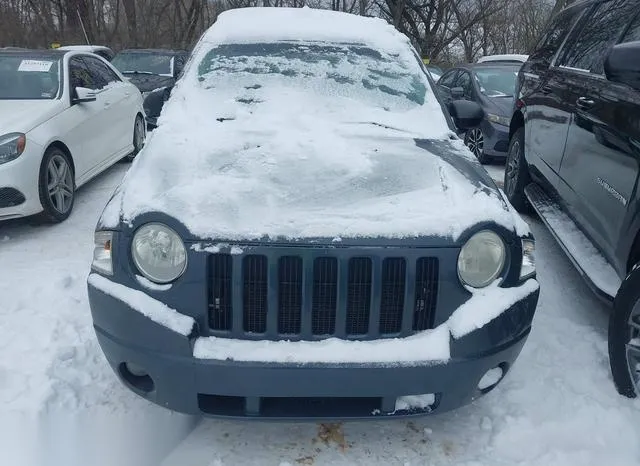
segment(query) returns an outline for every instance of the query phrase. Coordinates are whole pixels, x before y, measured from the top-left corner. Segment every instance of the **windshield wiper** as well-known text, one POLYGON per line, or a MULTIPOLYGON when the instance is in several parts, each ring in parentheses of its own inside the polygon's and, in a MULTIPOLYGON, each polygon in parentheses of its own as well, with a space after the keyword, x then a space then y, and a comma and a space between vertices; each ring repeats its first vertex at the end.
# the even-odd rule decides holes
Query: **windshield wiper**
POLYGON ((146 71, 124 71, 123 74, 143 74, 154 75, 155 73, 150 72, 146 71))

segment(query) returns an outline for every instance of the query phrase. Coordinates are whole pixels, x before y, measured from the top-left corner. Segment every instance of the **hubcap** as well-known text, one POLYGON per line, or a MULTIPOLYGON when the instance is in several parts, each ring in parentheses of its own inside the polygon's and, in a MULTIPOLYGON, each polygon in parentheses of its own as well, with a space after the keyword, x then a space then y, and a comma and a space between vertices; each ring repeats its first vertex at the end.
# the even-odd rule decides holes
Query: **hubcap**
POLYGON ((136 121, 135 126, 135 131, 134 142, 136 151, 138 151, 142 148, 144 141, 144 129, 142 121, 139 117, 136 121))
POLYGON ((67 213, 71 207, 74 194, 74 188, 72 171, 64 157, 60 155, 54 155, 48 163, 46 175, 46 182, 50 201, 55 210, 62 214, 67 213))
POLYGON ((629 321, 629 340, 626 346, 627 363, 629 372, 637 394, 640 394, 640 302, 637 302, 632 310, 629 321))
POLYGON ((467 145, 473 154, 477 157, 482 156, 483 152, 484 141, 482 131, 476 128, 469 131, 467 139, 467 145))
POLYGON ((519 141, 515 141, 512 146, 508 157, 506 170, 505 189, 507 193, 510 197, 514 194, 516 186, 519 169, 520 155, 520 145, 519 141))

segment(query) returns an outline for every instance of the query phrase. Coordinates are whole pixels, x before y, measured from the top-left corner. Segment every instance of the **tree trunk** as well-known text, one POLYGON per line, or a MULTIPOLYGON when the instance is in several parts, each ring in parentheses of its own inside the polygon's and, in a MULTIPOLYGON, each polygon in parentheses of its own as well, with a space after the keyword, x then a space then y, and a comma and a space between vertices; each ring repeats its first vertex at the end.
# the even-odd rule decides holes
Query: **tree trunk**
POLYGON ((137 22, 135 4, 135 0, 122 0, 123 5, 127 21, 127 27, 129 38, 130 43, 135 47, 138 45, 137 22))

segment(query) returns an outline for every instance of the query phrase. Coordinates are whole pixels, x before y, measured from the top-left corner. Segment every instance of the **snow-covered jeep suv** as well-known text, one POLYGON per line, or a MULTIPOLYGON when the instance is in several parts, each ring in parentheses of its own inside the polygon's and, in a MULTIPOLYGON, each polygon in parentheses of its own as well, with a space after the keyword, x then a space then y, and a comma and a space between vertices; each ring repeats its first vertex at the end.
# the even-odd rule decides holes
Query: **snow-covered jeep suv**
POLYGON ((482 114, 475 103, 451 102, 449 118, 434 90, 434 84, 408 39, 382 20, 314 9, 247 8, 225 12, 200 40, 160 119, 161 123, 106 206, 95 233, 94 260, 88 282, 91 309, 98 340, 111 366, 126 386, 147 399, 179 412, 218 416, 284 418, 371 418, 443 412, 460 406, 493 389, 513 365, 529 334, 538 298, 532 238, 526 225, 452 129, 455 121, 461 129, 479 124, 482 114))

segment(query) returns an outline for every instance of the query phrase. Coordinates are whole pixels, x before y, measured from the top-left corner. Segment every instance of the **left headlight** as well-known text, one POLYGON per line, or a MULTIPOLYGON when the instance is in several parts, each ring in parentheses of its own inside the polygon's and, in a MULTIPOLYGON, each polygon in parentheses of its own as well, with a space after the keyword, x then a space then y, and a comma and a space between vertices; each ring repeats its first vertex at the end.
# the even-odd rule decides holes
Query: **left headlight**
POLYGON ((26 146, 26 138, 24 134, 20 133, 11 133, 0 136, 0 164, 6 163, 15 159, 23 153, 26 146))
POLYGON ((510 126, 511 121, 509 117, 502 116, 494 114, 487 114, 487 119, 491 122, 496 123, 500 125, 506 126, 510 126))
POLYGON ((147 279, 160 284, 172 282, 178 278, 184 273, 187 263, 187 252, 181 237, 173 230, 167 226, 159 223, 149 223, 138 229, 133 238, 131 249, 134 263, 137 268, 147 279))
POLYGON ((494 280, 498 278, 503 270, 506 260, 506 248, 503 241, 499 235, 492 231, 488 230, 484 230, 475 234, 465 243, 460 252, 458 259, 458 274, 462 283, 474 288, 483 288, 491 284, 494 280))

